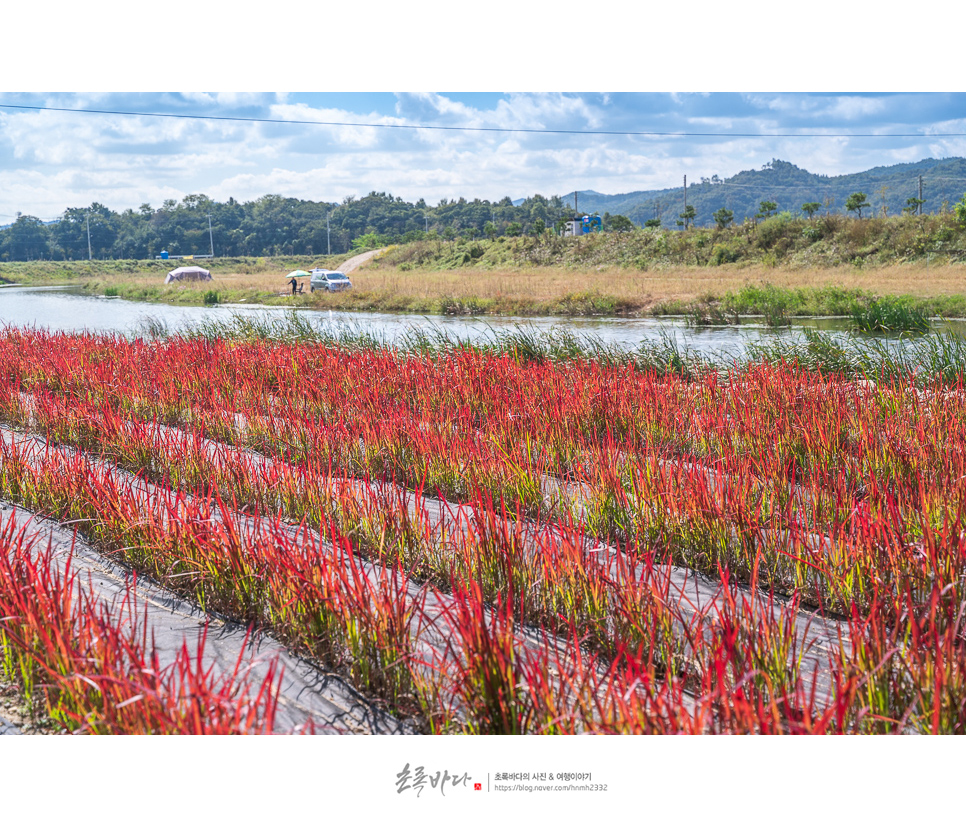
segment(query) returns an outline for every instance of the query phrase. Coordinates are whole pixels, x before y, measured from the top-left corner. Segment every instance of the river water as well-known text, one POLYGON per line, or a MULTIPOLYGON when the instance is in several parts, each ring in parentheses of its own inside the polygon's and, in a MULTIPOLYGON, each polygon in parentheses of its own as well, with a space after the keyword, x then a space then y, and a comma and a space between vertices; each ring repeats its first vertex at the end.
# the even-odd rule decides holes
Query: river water
MULTIPOLYGON (((658 341, 669 338, 707 357, 745 355, 750 344, 802 338, 805 325, 845 336, 850 322, 845 318, 814 318, 793 320, 792 328, 771 329, 749 318, 737 326, 691 327, 683 319, 661 318, 613 318, 493 317, 480 318, 376 313, 342 313, 326 311, 300 311, 300 315, 315 323, 370 333, 390 342, 416 329, 441 332, 455 337, 486 341, 499 332, 523 328, 540 332, 564 327, 575 335, 591 337, 609 344, 633 347, 644 341, 658 341)), ((143 334, 150 319, 164 324, 171 331, 208 320, 228 320, 237 315, 281 318, 289 314, 288 308, 229 304, 206 307, 186 307, 83 294, 75 288, 0 286, 0 326, 29 326, 67 332, 117 332, 128 336, 143 334)), ((966 337, 966 321, 946 322, 942 327, 966 337)))

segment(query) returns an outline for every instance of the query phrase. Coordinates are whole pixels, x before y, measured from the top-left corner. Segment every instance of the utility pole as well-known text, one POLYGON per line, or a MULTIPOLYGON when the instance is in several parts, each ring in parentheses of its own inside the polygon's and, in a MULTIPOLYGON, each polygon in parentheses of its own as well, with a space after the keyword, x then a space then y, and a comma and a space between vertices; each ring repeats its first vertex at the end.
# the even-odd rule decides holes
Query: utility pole
POLYGON ((327 212, 327 255, 331 255, 330 230, 330 216, 327 212))
POLYGON ((922 176, 921 173, 918 177, 918 196, 919 202, 917 205, 917 213, 921 215, 922 211, 922 176))
POLYGON ((577 206, 578 202, 578 194, 576 190, 574 193, 575 200, 574 203, 574 211, 575 215, 578 215, 579 213, 577 206))
POLYGON ((208 216, 209 229, 210 245, 210 255, 213 259, 214 256, 213 239, 212 231, 211 218, 210 213, 206 216, 208 216))
POLYGON ((92 252, 90 230, 90 226, 89 222, 90 216, 88 212, 86 216, 87 233, 89 252, 89 260, 92 260, 92 252))
POLYGON ((687 211, 687 196, 686 198, 687 186, 686 176, 685 174, 683 179, 684 191, 684 212, 685 230, 688 226, 688 218, 686 217, 687 211))

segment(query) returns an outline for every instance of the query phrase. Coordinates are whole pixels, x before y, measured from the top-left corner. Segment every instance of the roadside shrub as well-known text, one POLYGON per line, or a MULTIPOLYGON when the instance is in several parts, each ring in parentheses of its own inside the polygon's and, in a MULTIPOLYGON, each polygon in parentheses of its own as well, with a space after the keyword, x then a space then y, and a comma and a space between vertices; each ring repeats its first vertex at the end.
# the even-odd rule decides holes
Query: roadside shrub
POLYGON ((827 214, 820 219, 819 224, 824 231, 824 236, 826 237, 834 235, 841 229, 845 219, 839 215, 831 214, 827 214))
POLYGON ((710 262, 714 265, 719 265, 737 262, 741 257, 741 251, 735 246, 730 246, 726 244, 716 244, 712 251, 710 262))
POLYGON ((782 249, 787 249, 786 231, 793 220, 789 212, 783 212, 775 216, 765 219, 757 226, 757 244, 760 248, 768 250, 774 247, 782 241, 786 244, 782 249))
POLYGON ((862 219, 854 218, 847 218, 841 230, 840 237, 843 244, 854 249, 865 246, 874 238, 875 232, 872 219, 866 218, 862 219))
POLYGON ((935 244, 942 244, 947 243, 953 239, 954 233, 952 229, 943 223, 934 232, 932 236, 932 242, 935 244))
POLYGON ((897 241, 896 246, 896 253, 907 257, 916 256, 920 256, 926 253, 931 241, 928 234, 921 230, 916 230, 914 234, 900 237, 897 241))

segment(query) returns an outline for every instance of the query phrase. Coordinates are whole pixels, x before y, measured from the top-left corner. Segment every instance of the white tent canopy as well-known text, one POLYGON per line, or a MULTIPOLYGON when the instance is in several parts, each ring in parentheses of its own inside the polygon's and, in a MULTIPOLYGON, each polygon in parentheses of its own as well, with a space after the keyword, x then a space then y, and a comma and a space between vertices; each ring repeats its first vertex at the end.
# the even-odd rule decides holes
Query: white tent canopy
POLYGON ((183 266, 169 272, 165 280, 165 284, 180 281, 208 281, 212 280, 212 276, 210 272, 202 267, 194 266, 183 266))

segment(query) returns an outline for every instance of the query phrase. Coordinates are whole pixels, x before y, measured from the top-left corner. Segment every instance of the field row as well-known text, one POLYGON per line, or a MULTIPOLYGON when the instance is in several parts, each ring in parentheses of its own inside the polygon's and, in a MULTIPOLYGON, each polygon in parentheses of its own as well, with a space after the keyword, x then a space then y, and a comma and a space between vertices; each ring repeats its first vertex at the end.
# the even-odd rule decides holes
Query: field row
MULTIPOLYGON (((923 393, 904 388, 834 385, 783 369, 721 385, 715 376, 700 384, 645 378, 648 387, 638 400, 581 425, 576 417, 549 411, 545 391, 536 403, 510 405, 474 416, 448 414, 443 404, 410 406, 403 384, 419 367, 397 376, 399 400, 365 391, 342 409, 329 397, 310 397, 312 377, 298 392, 262 392, 256 405, 246 405, 241 385, 230 408, 224 398, 178 392, 178 397, 126 395, 119 381, 98 390, 97 379, 85 378, 82 398, 60 389, 57 378, 25 398, 19 387, 0 391, 0 412, 13 424, 37 427, 53 438, 99 452, 178 484, 218 483, 224 497, 296 519, 305 516, 333 479, 374 478, 455 502, 482 496, 531 517, 583 525, 589 534, 717 575, 720 564, 746 582, 754 571, 780 592, 797 593, 826 610, 847 613, 853 604, 865 609, 874 594, 898 596, 908 583, 918 592, 931 584, 933 572, 955 582, 962 543, 960 514, 966 500, 962 398, 956 389, 923 393), (280 477, 278 490, 252 483, 230 456, 220 454, 219 472, 193 437, 177 439, 146 419, 184 427, 209 439, 221 439, 298 468, 297 477, 280 477)), ((629 400, 628 387, 616 382, 614 395, 629 400)), ((345 385, 353 373, 370 378, 363 368, 338 376, 345 385)), ((429 379, 430 392, 445 388, 429 379)))
MULTIPOLYGON (((505 698, 519 699, 517 676, 540 673, 549 680, 563 674, 561 686, 578 687, 583 698, 592 698, 573 715, 575 694, 566 689, 555 708, 565 710, 570 727, 582 712, 600 722, 603 679, 613 676, 591 660, 585 664, 580 643, 554 640, 540 630, 514 629, 515 615, 512 605, 486 606, 478 583, 453 584, 449 595, 410 583, 402 572, 368 565, 354 558, 346 541, 329 544, 307 530, 232 511, 214 502, 152 486, 135 477, 77 455, 7 433, 2 443, 3 488, 27 503, 73 521, 108 552, 211 610, 273 631, 294 648, 332 667, 345 669, 356 684, 405 713, 421 712, 430 729, 492 729, 490 721, 507 722, 505 698), (480 663, 493 663, 504 680, 492 680, 480 663), (432 694, 433 702, 419 702, 432 694)), ((514 720, 533 722, 535 717, 519 715, 514 720)), ((507 732, 522 727, 492 725, 507 732)), ((679 690, 677 706, 688 699, 679 690)))
POLYGON ((3 496, 78 524, 97 545, 209 609, 271 631, 293 648, 344 672, 354 683, 424 730, 492 732, 826 732, 961 731, 964 722, 963 583, 963 386, 920 391, 907 384, 859 385, 774 364, 694 380, 583 361, 557 364, 466 352, 434 358, 308 346, 176 339, 153 343, 8 331, 0 371, 0 417, 33 435, 4 434, 0 460, 3 496))

